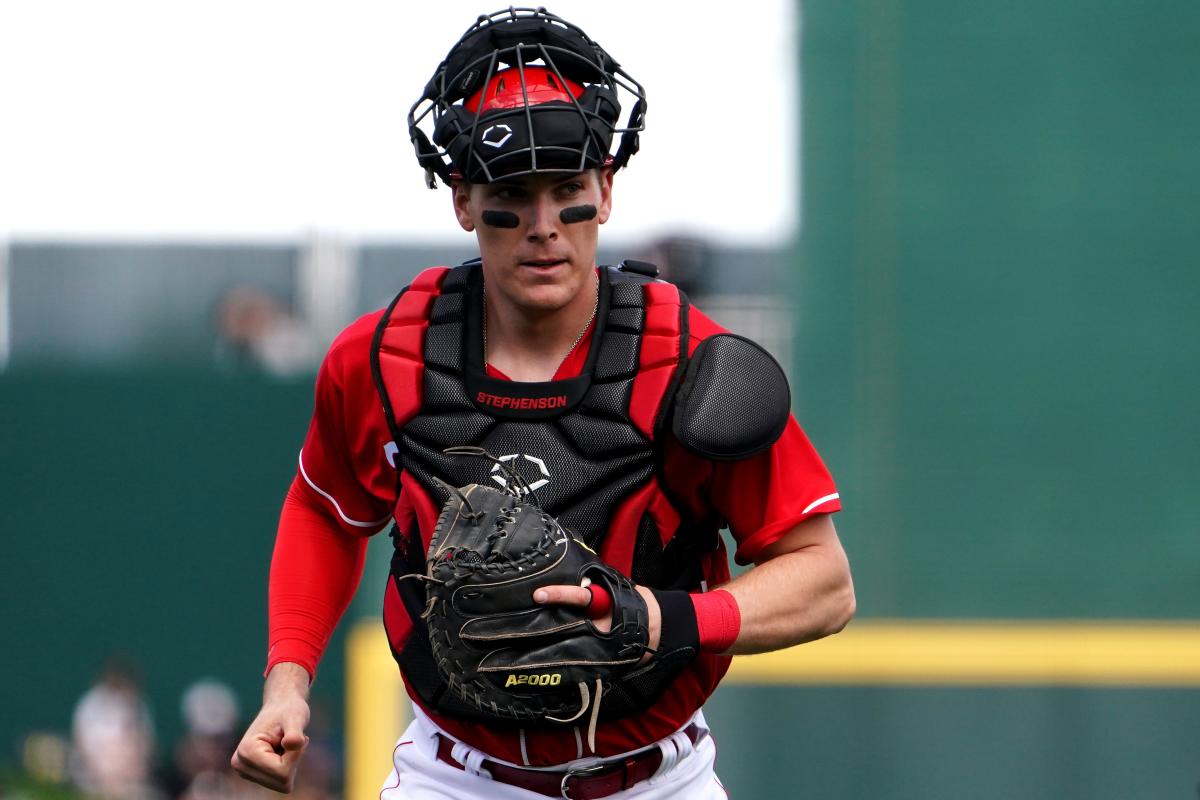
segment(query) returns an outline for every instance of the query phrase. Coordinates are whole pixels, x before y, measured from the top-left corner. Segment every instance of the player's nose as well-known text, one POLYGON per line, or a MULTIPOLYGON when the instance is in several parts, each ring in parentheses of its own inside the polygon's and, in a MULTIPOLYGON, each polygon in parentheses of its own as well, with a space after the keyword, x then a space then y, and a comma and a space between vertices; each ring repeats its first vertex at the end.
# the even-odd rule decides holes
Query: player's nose
POLYGON ((526 234, 531 241, 544 241, 556 239, 558 234, 557 226, 559 222, 558 215, 559 211, 558 206, 553 197, 545 193, 539 193, 532 198, 530 204, 530 223, 526 234))

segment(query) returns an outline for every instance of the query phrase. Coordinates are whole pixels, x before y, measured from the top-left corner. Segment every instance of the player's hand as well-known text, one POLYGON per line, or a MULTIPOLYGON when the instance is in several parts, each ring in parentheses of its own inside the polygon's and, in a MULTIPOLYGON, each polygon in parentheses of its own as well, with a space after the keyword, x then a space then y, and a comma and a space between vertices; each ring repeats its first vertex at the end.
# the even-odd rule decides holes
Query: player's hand
MULTIPOLYGON (((592 592, 587 586, 563 585, 543 586, 534 592, 534 601, 543 604, 557 603, 586 609, 592 602, 592 592)), ((649 647, 651 651, 657 648, 660 640, 661 626, 661 613, 656 599, 650 590, 638 584, 634 588, 646 601, 648 615, 649 647)), ((611 610, 599 617, 593 617, 592 622, 599 631, 607 632, 611 629, 612 619, 611 610)), ((651 655, 648 651, 642 658, 643 663, 650 659, 651 655)))
POLYGON ((263 707, 248 728, 231 759, 232 768, 244 778, 276 791, 286 793, 291 791, 300 760, 309 740, 304 731, 309 721, 310 711, 307 700, 309 676, 302 666, 289 663, 279 663, 272 669, 265 684, 263 707))

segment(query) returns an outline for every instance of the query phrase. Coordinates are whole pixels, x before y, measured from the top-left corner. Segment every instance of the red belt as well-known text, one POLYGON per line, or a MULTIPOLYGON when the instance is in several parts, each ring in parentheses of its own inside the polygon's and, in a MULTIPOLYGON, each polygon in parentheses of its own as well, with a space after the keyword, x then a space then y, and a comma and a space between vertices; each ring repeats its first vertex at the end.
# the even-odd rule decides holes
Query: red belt
MULTIPOLYGON (((487 760, 482 761, 481 767, 489 772, 494 780, 547 796, 572 800, 595 800, 617 793, 651 777, 658 769, 662 760, 661 750, 656 746, 623 758, 602 762, 592 766, 561 771, 523 769, 487 760)), ((452 755, 454 741, 439 733, 437 755, 438 759, 459 769, 465 769, 452 755)), ((701 729, 693 722, 682 731, 694 745, 700 737, 701 729)))

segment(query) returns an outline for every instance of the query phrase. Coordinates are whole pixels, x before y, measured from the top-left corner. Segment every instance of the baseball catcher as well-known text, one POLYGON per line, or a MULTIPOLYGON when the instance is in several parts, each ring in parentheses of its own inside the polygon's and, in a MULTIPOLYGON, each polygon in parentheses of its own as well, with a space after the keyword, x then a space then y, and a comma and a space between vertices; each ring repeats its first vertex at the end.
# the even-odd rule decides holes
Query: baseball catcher
MULTIPOLYGON (((577 26, 541 8, 512 8, 476 19, 424 83, 409 113, 409 135, 428 187, 448 187, 456 222, 478 244, 478 259, 424 270, 384 308, 353 323, 335 340, 318 373, 314 414, 279 524, 270 577, 270 643, 263 706, 232 759, 248 779, 283 792, 291 789, 306 741, 309 686, 335 626, 358 586, 368 538, 390 526, 393 552, 382 603, 388 642, 412 703, 412 720, 396 747, 380 800, 439 798, 725 798, 714 769, 716 749, 702 709, 737 654, 775 650, 838 632, 855 610, 849 568, 830 515, 841 507, 832 478, 793 415, 785 373, 763 347, 716 324, 645 261, 597 264, 598 235, 614 212, 614 177, 639 152, 648 108, 646 91, 611 54, 577 26), (753 567, 732 578, 727 544, 735 561, 753 567)), ((660 200, 670 202, 678 187, 663 185, 660 200)))

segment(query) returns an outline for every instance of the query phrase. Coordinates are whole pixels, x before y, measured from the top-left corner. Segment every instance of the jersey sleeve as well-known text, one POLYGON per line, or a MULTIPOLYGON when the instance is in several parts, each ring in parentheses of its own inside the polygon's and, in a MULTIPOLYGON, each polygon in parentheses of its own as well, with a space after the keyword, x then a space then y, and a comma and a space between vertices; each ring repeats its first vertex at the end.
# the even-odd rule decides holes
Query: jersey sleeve
POLYGON ((707 492, 714 506, 726 520, 737 544, 734 560, 739 564, 753 563, 763 548, 779 539, 797 524, 816 514, 830 513, 840 510, 840 496, 830 474, 807 436, 793 417, 789 421, 782 436, 768 451, 747 460, 715 464, 707 492))
MULTIPOLYGON (((764 548, 779 539, 797 524, 812 516, 841 510, 840 497, 833 479, 818 453, 794 416, 790 415, 783 434, 769 450, 747 459, 730 462, 709 461, 686 451, 675 441, 668 441, 665 452, 666 472, 673 487, 697 515, 715 511, 726 521, 737 545, 734 557, 738 564, 752 564, 764 548)), ((727 331, 693 307, 689 312, 690 351, 708 336, 727 331)))
POLYGON ((317 375, 313 416, 299 458, 298 473, 300 480, 325 503, 329 512, 346 531, 370 536, 383 528, 390 519, 386 480, 382 480, 383 442, 371 441, 379 435, 363 421, 371 415, 382 416, 370 376, 368 348, 378 313, 364 317, 345 330, 334 342, 322 363, 317 375))
POLYGON ((293 482, 282 509, 271 565, 269 584, 269 647, 265 675, 280 662, 297 663, 306 669, 312 678, 335 627, 351 601, 361 578, 368 540, 340 530, 321 500, 297 477, 293 482))

